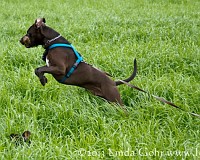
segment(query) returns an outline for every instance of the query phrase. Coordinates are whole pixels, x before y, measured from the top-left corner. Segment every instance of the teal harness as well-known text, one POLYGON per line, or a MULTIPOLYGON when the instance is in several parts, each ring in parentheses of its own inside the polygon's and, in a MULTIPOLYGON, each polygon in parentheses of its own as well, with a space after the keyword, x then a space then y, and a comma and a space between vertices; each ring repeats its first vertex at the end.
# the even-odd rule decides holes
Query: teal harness
POLYGON ((57 82, 64 83, 67 78, 69 78, 74 71, 77 67, 79 64, 79 63, 83 61, 83 58, 81 56, 76 50, 73 45, 69 44, 58 43, 56 44, 51 45, 48 49, 50 49, 48 50, 58 47, 62 47, 71 48, 75 54, 77 58, 76 62, 74 64, 66 75, 60 80, 57 82))

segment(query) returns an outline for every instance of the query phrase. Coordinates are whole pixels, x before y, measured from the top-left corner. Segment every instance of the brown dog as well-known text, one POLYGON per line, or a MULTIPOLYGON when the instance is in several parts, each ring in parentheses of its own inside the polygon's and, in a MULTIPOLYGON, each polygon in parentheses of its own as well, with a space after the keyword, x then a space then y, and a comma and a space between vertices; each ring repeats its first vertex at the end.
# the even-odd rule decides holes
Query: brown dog
MULTIPOLYGON (((116 86, 123 83, 120 81, 114 81, 110 79, 106 73, 84 62, 81 56, 69 42, 57 32, 50 27, 46 26, 44 18, 38 18, 32 26, 28 30, 26 35, 21 38, 20 42, 28 48, 37 46, 42 45, 45 50, 43 57, 43 60, 46 60, 46 65, 35 69, 35 74, 39 77, 40 81, 43 86, 47 83, 47 78, 43 75, 46 73, 52 74, 55 79, 59 82, 68 85, 73 85, 82 87, 92 92, 94 95, 99 96, 111 102, 116 102, 122 105, 122 101, 120 95, 116 86)), ((134 70, 132 74, 129 78, 125 79, 124 81, 128 82, 132 80, 136 76, 137 68, 136 60, 134 60, 134 70)))

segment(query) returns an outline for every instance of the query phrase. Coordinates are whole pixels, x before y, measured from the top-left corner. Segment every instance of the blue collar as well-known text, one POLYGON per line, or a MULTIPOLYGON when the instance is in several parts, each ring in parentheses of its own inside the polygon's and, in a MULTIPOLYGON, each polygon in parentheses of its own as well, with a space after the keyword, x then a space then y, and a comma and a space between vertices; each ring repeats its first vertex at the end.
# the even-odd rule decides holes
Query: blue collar
POLYGON ((66 75, 60 80, 57 82, 64 83, 67 78, 69 78, 74 71, 77 67, 79 64, 79 63, 83 61, 83 58, 81 56, 76 50, 73 45, 69 44, 59 43, 55 43, 57 44, 54 44, 50 46, 49 46, 48 50, 58 47, 64 47, 71 48, 75 54, 77 58, 76 62, 74 64, 66 75))

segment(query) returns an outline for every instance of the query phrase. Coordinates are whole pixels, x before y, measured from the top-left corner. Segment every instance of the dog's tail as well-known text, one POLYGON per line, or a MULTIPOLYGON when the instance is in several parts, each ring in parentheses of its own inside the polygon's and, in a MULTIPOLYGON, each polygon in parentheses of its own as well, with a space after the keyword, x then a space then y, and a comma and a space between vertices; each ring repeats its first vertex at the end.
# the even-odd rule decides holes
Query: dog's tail
MULTIPOLYGON (((135 58, 134 61, 134 69, 132 75, 128 78, 122 81, 129 82, 135 78, 137 71, 137 62, 135 58)), ((117 87, 117 85, 125 84, 123 83, 119 80, 120 81, 115 81, 117 87)))

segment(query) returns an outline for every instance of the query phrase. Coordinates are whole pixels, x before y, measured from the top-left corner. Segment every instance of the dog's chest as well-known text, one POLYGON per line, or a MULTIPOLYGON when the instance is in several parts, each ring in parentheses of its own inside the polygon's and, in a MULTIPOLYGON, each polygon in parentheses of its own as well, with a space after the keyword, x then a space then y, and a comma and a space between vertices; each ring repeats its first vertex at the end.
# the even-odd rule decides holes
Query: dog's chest
POLYGON ((49 60, 46 56, 46 64, 48 68, 50 65, 49 60))

